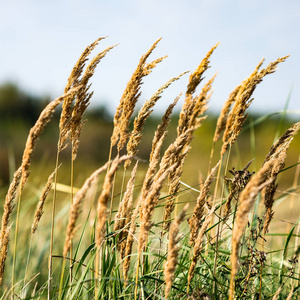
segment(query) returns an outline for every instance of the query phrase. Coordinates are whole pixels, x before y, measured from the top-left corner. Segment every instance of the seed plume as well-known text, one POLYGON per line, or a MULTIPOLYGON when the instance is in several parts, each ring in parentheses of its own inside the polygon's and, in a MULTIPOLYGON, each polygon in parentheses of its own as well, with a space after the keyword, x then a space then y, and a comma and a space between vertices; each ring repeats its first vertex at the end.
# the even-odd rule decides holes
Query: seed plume
POLYGON ((272 179, 268 179, 268 176, 274 162, 273 160, 270 160, 251 178, 249 182, 241 193, 239 198, 240 204, 237 211, 236 218, 232 234, 232 243, 231 264, 232 266, 230 284, 230 299, 234 299, 234 295, 235 275, 237 274, 238 266, 238 252, 241 238, 248 221, 248 215, 250 211, 253 207, 256 196, 260 193, 263 188, 272 182, 272 179))
POLYGON ((188 220, 190 229, 190 244, 193 246, 198 235, 198 231, 200 230, 201 226, 202 219, 204 215, 204 209, 206 202, 210 189, 210 187, 215 177, 216 172, 219 166, 221 161, 219 161, 213 169, 205 181, 202 188, 200 193, 196 201, 196 203, 195 207, 193 211, 192 217, 188 220))
MULTIPOLYGON (((68 92, 72 87, 77 87, 80 83, 80 78, 82 74, 84 68, 88 59, 88 57, 98 44, 103 38, 99 38, 88 46, 84 51, 79 58, 77 62, 74 66, 68 79, 64 92, 68 92)), ((65 98, 63 103, 59 126, 60 130, 60 143, 59 147, 61 151, 65 144, 65 142, 69 133, 70 127, 69 121, 70 121, 72 114, 72 104, 75 98, 74 94, 65 98)))
POLYGON ((174 274, 178 261, 178 255, 180 248, 178 244, 181 238, 181 235, 179 235, 179 227, 182 222, 184 219, 187 212, 188 207, 187 203, 181 212, 175 219, 172 223, 170 230, 169 237, 168 250, 168 254, 167 259, 165 264, 164 273, 166 285, 165 290, 165 298, 167 298, 170 292, 174 278, 174 274))
POLYGON ((213 140, 214 144, 215 143, 221 138, 221 134, 225 128, 226 127, 226 123, 230 109, 233 104, 235 101, 241 87, 241 85, 239 85, 231 92, 226 102, 225 102, 218 118, 215 132, 213 140))
POLYGON ((47 124, 49 123, 54 113, 55 109, 60 103, 64 101, 65 98, 70 96, 76 94, 80 87, 80 86, 68 90, 69 91, 48 104, 41 113, 38 119, 35 124, 30 130, 26 143, 22 159, 22 171, 21 188, 22 190, 28 178, 29 174, 29 169, 33 152, 36 145, 39 137, 42 133, 47 124))
POLYGON ((111 190, 113 182, 115 172, 116 172, 120 164, 128 159, 130 159, 130 156, 125 155, 121 157, 117 156, 112 162, 110 168, 105 177, 103 186, 102 191, 98 199, 97 209, 97 213, 98 221, 97 219, 96 238, 96 243, 97 247, 100 247, 103 240, 104 234, 104 229, 107 218, 108 210, 108 202, 110 198, 111 194, 111 190))
POLYGON ((48 178, 47 182, 45 186, 42 191, 34 216, 34 221, 32 225, 31 232, 33 235, 36 231, 38 226, 38 224, 44 212, 43 210, 44 206, 47 196, 50 191, 52 187, 55 174, 57 170, 55 170, 48 178))
POLYGON ((276 157, 277 158, 274 163, 271 170, 269 177, 273 179, 269 186, 266 187, 264 191, 264 203, 266 211, 265 210, 264 218, 263 233, 266 234, 268 230, 269 225, 274 215, 273 206, 275 199, 275 193, 278 186, 275 182, 279 173, 282 171, 285 166, 285 161, 287 153, 286 153, 294 136, 298 131, 300 127, 300 121, 291 126, 278 140, 271 148, 266 158, 264 164, 271 159, 276 157))
POLYGON ((270 63, 265 69, 259 70, 264 60, 261 60, 257 66, 254 71, 247 79, 243 81, 237 94, 235 100, 233 107, 227 118, 226 127, 223 136, 223 145, 221 151, 221 157, 226 152, 229 146, 234 144, 238 136, 242 129, 242 126, 248 115, 244 113, 250 105, 253 100, 252 95, 256 88, 259 83, 261 83, 264 77, 275 72, 278 64, 285 61, 289 56, 284 56, 286 57, 279 58, 275 61, 270 63))
POLYGON ((206 230, 207 230, 207 228, 211 222, 212 216, 215 211, 217 207, 217 205, 213 206, 215 207, 212 207, 205 219, 200 229, 195 241, 193 252, 192 261, 189 269, 188 276, 188 286, 190 286, 191 281, 194 275, 195 269, 200 253, 202 249, 202 240, 206 230))
POLYGON ((154 43, 146 53, 142 56, 136 69, 128 83, 124 92, 121 98, 119 105, 116 110, 114 118, 114 128, 113 133, 111 139, 111 145, 115 146, 119 139, 118 147, 118 151, 124 148, 126 142, 129 136, 128 130, 128 126, 136 104, 141 94, 140 89, 142 82, 143 77, 147 76, 155 66, 165 58, 165 57, 158 59, 146 65, 146 61, 161 39, 159 39, 154 43))
POLYGON ((107 169, 108 163, 106 163, 106 164, 95 171, 88 177, 82 187, 76 194, 74 197, 72 204, 70 208, 68 224, 67 227, 65 243, 63 251, 63 255, 65 258, 70 249, 70 242, 73 238, 75 231, 76 222, 79 216, 82 203, 82 202, 86 195, 93 182, 97 179, 100 174, 107 169))
POLYGON ((126 191, 124 195, 122 200, 119 205, 117 215, 116 213, 115 218, 114 231, 121 231, 119 232, 118 241, 119 239, 118 247, 122 260, 124 256, 126 245, 126 240, 128 233, 128 231, 124 229, 127 228, 130 221, 133 203, 133 198, 134 186, 136 175, 138 165, 138 161, 137 160, 136 164, 131 173, 131 177, 127 184, 126 191))
POLYGON ((218 42, 216 45, 212 47, 210 51, 206 54, 205 58, 202 60, 200 64, 196 69, 190 76, 189 81, 187 88, 186 95, 192 95, 195 91, 197 87, 203 79, 202 75, 210 66, 209 67, 210 60, 209 62, 210 57, 219 44, 218 42))
POLYGON ((17 190, 19 186, 21 178, 22 172, 22 167, 18 167, 20 168, 15 171, 13 179, 9 187, 5 200, 3 210, 1 229, 0 236, 0 248, 2 247, 4 236, 10 220, 10 216, 15 206, 14 204, 13 204, 16 197, 17 190))
MULTIPOLYGON (((141 132, 144 126, 147 119, 151 114, 153 110, 152 108, 153 108, 156 103, 161 97, 161 95, 165 89, 166 89, 175 81, 181 79, 179 78, 188 72, 183 72, 185 73, 182 73, 178 76, 171 79, 158 90, 150 99, 145 102, 143 106, 140 110, 137 117, 135 118, 134 123, 134 127, 131 133, 130 132, 130 137, 128 142, 127 145, 127 151, 128 155, 136 155, 137 153, 137 147, 140 141, 142 136, 141 132)), ((125 164, 125 168, 129 167, 130 161, 127 161, 125 164)))
POLYGON ((9 236, 10 234, 11 227, 13 225, 6 227, 4 232, 2 241, 1 245, 0 258, 0 286, 2 285, 3 275, 4 275, 5 263, 8 251, 9 236))

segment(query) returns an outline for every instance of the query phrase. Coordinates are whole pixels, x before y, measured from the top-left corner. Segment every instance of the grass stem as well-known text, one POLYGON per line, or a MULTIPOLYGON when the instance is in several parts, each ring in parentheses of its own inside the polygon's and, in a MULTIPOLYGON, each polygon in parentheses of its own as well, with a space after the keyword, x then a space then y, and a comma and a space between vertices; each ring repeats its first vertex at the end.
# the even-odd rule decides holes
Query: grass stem
POLYGON ((52 269, 52 260, 53 250, 54 234, 55 214, 56 204, 57 190, 58 174, 59 156, 59 152, 57 149, 56 161, 55 170, 56 170, 55 174, 54 185, 53 199, 52 204, 52 208, 51 227, 50 248, 49 258, 48 273, 48 294, 47 299, 50 300, 51 289, 52 269))

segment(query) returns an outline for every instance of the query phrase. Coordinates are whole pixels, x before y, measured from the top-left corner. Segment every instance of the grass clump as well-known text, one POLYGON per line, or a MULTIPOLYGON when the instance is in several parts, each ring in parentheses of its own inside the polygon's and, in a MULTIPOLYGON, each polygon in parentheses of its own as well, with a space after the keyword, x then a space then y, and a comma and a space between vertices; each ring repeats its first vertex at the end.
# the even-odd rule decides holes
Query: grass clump
MULTIPOLYGON (((188 171, 184 167, 198 128, 202 126, 211 96, 215 75, 200 87, 206 71, 210 66, 210 59, 218 44, 212 48, 189 78, 182 108, 179 115, 175 139, 168 145, 164 144, 173 109, 182 95, 177 96, 167 109, 153 135, 151 152, 147 161, 139 159, 138 152, 144 127, 156 103, 171 83, 180 79, 186 72, 172 78, 146 101, 132 121, 137 101, 140 99, 142 82, 165 57, 146 62, 161 40, 156 41, 142 57, 123 94, 113 120, 114 125, 107 162, 102 166, 97 166, 81 187, 76 190, 74 183, 79 142, 84 122, 84 113, 92 97, 89 81, 101 60, 114 47, 109 47, 92 58, 87 65, 88 58, 102 38, 87 47, 72 70, 63 95, 48 104, 29 133, 21 165, 16 171, 4 202, 0 240, 0 279, 2 298, 39 299, 249 299, 293 298, 299 296, 298 236, 297 221, 282 238, 269 234, 274 214, 274 206, 279 198, 277 182, 280 176, 285 176, 285 164, 288 148, 299 129, 300 123, 293 124, 270 148, 262 165, 256 170, 250 168, 252 161, 248 162, 242 156, 243 168, 238 165, 229 171, 229 164, 236 159, 232 150, 235 146, 247 117, 246 111, 253 100, 252 95, 265 76, 275 72, 278 64, 284 62, 288 56, 280 58, 261 69, 263 61, 259 62, 252 74, 233 90, 220 113, 212 139, 212 147, 207 175, 196 187, 192 187, 182 181, 182 174, 188 171), (37 197, 30 197, 30 192, 33 188, 29 181, 32 155, 39 138, 60 102, 63 106, 60 118, 56 161, 44 188, 37 197), (67 147, 71 147, 70 158, 70 182, 63 195, 59 180, 60 172, 65 165, 60 163, 60 154, 67 147), (52 205, 46 200, 50 193, 53 197, 52 205), (32 203, 38 208, 31 214, 32 203), (220 149, 218 156, 215 150, 220 149)), ((293 180, 293 195, 299 190, 297 179, 293 180)))

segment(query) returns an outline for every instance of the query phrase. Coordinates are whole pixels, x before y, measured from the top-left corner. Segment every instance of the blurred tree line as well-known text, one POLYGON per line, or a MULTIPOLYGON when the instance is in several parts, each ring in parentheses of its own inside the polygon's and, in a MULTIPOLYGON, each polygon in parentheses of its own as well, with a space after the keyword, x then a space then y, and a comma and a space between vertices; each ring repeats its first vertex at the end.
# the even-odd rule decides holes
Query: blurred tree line
MULTIPOLYGON (((52 100, 48 97, 43 97, 43 98, 31 95, 21 90, 15 83, 8 82, 0 85, 0 105, 1 123, 9 122, 13 119, 18 119, 33 126, 43 108, 52 100)), ((89 116, 93 118, 99 118, 103 120, 109 121, 111 120, 111 116, 105 108, 105 107, 100 106, 88 112, 89 116)), ((57 112, 54 117, 58 118, 60 112, 57 112)))
MULTIPOLYGON (((31 95, 23 91, 16 85, 12 83, 5 83, 0 86, 0 187, 8 184, 15 169, 20 165, 25 144, 30 129, 34 124, 44 107, 52 100, 48 97, 39 97, 31 95)), ((77 159, 80 171, 86 171, 83 177, 88 175, 107 160, 110 146, 110 139, 113 128, 113 117, 104 106, 94 106, 87 109, 85 116, 88 121, 83 127, 77 159)), ((283 124, 279 115, 268 118, 254 126, 255 122, 262 116, 252 114, 248 116, 244 131, 238 139, 238 145, 232 149, 232 154, 237 156, 235 167, 241 166, 254 157, 258 168, 274 141, 274 138, 279 127, 281 135, 293 122, 285 117, 283 124)), ((209 159, 215 127, 218 115, 209 115, 203 124, 196 132, 196 137, 192 144, 192 149, 189 155, 186 165, 191 174, 198 174, 200 169, 205 175, 209 159)), ((61 108, 56 111, 52 121, 46 127, 34 152, 33 162, 53 162, 53 169, 56 155, 56 146, 58 139, 58 126, 61 108)), ((161 117, 156 115, 147 120, 139 150, 138 156, 147 160, 151 149, 151 144, 154 133, 161 117)), ((289 151, 287 165, 298 162, 300 143, 300 138, 298 133, 293 142, 289 151)), ((178 113, 174 113, 164 145, 165 149, 175 139, 178 113)), ((70 146, 61 153, 60 159, 65 162, 70 162, 70 146)), ((196 181, 198 176, 193 176, 196 181)))
POLYGON ((27 94, 20 90, 15 84, 11 83, 5 83, 0 86, 0 105, 1 121, 1 125, 9 122, 13 119, 20 119, 33 125, 38 116, 41 108, 45 101, 39 101, 39 99, 33 96, 27 94))
MULTIPOLYGON (((0 186, 8 183, 15 167, 19 165, 21 161, 26 139, 30 129, 35 123, 44 107, 52 100, 48 97, 38 97, 27 93, 22 90, 14 83, 8 82, 0 85, 0 186)), ((61 109, 61 105, 56 111, 51 122, 49 123, 41 137, 41 142, 38 143, 37 150, 34 158, 39 159, 43 156, 48 156, 52 157, 55 153, 58 134, 58 125, 61 109)), ((99 106, 88 110, 86 116, 93 124, 97 123, 97 133, 100 137, 101 142, 106 137, 107 133, 101 129, 111 127, 112 117, 105 107, 99 106)), ((96 148, 98 143, 94 140, 94 144, 91 143, 90 139, 95 137, 96 132, 90 132, 87 140, 89 145, 85 145, 85 151, 87 147, 96 148)), ((101 160, 105 159, 98 150, 98 155, 93 155, 101 160)), ((69 153, 63 153, 62 157, 67 156, 69 153)))

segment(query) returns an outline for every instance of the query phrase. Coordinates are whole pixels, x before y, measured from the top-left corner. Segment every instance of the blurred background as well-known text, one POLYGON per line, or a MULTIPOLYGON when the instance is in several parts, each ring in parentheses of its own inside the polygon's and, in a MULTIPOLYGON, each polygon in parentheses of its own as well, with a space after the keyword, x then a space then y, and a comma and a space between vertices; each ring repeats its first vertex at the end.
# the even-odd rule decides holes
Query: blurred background
MULTIPOLYGON (((233 88, 249 75, 262 58, 266 59, 264 66, 281 56, 292 55, 285 63, 279 65, 279 69, 276 73, 266 77, 255 91, 246 128, 240 139, 236 150, 238 154, 236 164, 241 166, 255 156, 257 168, 277 135, 284 131, 290 123, 299 120, 300 102, 300 55, 299 29, 300 25, 300 1, 292 0, 286 5, 281 1, 191 1, 170 0, 140 1, 135 0, 121 1, 36 1, 2 1, 0 12, 0 185, 7 185, 16 167, 20 162, 28 132, 45 105, 62 93, 73 66, 84 49, 98 37, 107 36, 95 49, 92 56, 110 45, 118 44, 100 63, 92 80, 94 93, 86 116, 89 122, 85 125, 79 150, 78 164, 83 178, 108 158, 109 140, 112 130, 112 118, 124 89, 140 58, 158 38, 163 37, 150 59, 168 55, 167 59, 156 67, 152 74, 145 78, 138 107, 169 79, 187 70, 194 70, 211 47, 220 41, 219 46, 211 57, 211 66, 206 75, 207 79, 218 72, 214 85, 214 92, 210 102, 209 117, 197 134, 187 167, 198 173, 206 174, 215 121, 224 102, 233 88), (251 131, 255 120, 266 115, 271 115, 251 131), (284 109, 287 113, 284 118, 281 113, 284 109)), ((161 114, 178 94, 185 91, 189 75, 185 75, 165 91, 146 127, 139 155, 147 159, 152 136, 161 114)), ((36 161, 52 162, 56 154, 58 113, 42 136, 34 157, 36 161)), ((296 138, 289 155, 289 165, 298 162, 300 140, 296 138)), ((176 131, 176 115, 170 129, 168 142, 172 141, 176 131)), ((199 180, 196 176, 188 182, 194 184, 199 180)), ((177 107, 177 113, 182 105, 182 98, 177 107)), ((65 151, 66 160, 69 154, 65 151)))
MULTIPOLYGON (((1 66, 0 71, 0 83, 11 81, 31 95, 54 98, 61 94, 71 70, 84 48, 97 38, 107 36, 95 51, 100 51, 109 45, 119 44, 101 63, 93 79, 95 95, 92 101, 93 105, 104 105, 110 112, 114 112, 124 88, 140 57, 161 36, 162 40, 153 54, 152 58, 168 55, 167 59, 145 81, 143 89, 142 99, 149 98, 155 90, 170 78, 188 70, 194 70, 208 50, 219 41, 220 43, 211 60, 212 67, 207 77, 219 72, 214 85, 215 90, 210 109, 218 112, 230 91, 246 77, 264 56, 266 64, 282 56, 291 55, 287 62, 279 66, 280 70, 260 86, 255 95, 257 99, 251 109, 262 112, 282 110, 289 93, 292 93, 289 105, 290 110, 299 110, 300 78, 300 43, 299 39, 300 17, 300 1, 290 0, 286 6, 280 1, 223 1, 219 0, 203 1, 158 0, 146 1, 129 0, 104 1, 100 0, 74 1, 23 1, 19 0, 11 1, 1 0, 0 19, 1 66)), ((165 93, 166 97, 158 105, 158 110, 167 106, 170 101, 169 96, 173 99, 174 95, 185 89, 189 76, 185 76, 165 93)))

